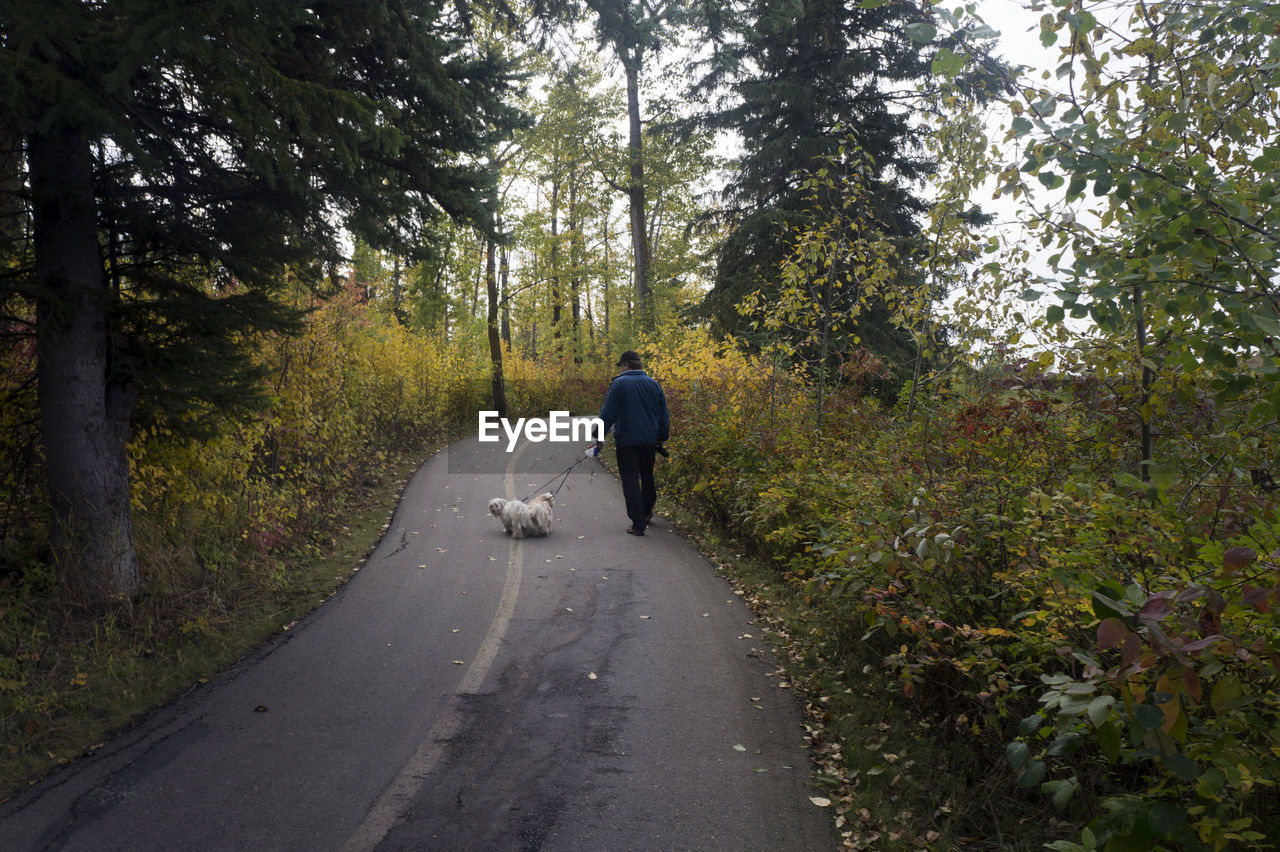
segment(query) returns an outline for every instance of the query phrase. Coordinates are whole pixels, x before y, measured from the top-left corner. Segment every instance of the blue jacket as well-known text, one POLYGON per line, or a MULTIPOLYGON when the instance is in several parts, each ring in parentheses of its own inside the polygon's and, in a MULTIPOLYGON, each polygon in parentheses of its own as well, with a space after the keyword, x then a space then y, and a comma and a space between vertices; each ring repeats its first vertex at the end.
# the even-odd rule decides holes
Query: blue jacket
POLYGON ((606 435, 612 428, 615 438, 615 446, 623 447, 655 445, 668 440, 670 424, 665 396, 660 386, 642 370, 629 370, 613 378, 599 416, 604 422, 606 435))

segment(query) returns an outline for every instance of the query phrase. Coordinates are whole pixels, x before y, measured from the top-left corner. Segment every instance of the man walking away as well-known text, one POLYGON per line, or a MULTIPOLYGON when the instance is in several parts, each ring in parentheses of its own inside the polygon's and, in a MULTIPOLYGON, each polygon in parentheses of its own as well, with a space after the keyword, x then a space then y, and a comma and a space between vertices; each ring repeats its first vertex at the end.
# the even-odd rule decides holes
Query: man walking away
POLYGON ((653 473, 656 454, 669 436, 669 414, 664 394, 659 384, 643 371, 640 356, 629 350, 623 353, 616 366, 627 368, 612 380, 599 416, 603 420, 606 434, 613 429, 618 471, 631 526, 625 532, 634 535, 642 535, 652 515, 657 496, 653 473))

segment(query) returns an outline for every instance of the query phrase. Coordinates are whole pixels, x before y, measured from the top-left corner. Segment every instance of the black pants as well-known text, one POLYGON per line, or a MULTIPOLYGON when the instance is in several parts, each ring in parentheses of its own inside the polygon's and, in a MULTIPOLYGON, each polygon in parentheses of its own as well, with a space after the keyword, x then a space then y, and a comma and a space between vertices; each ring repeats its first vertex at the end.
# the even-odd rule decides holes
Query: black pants
POLYGON ((617 468, 621 483, 628 516, 634 528, 643 531, 647 525, 646 516, 651 513, 656 502, 657 493, 654 480, 655 446, 640 446, 616 447, 617 468))

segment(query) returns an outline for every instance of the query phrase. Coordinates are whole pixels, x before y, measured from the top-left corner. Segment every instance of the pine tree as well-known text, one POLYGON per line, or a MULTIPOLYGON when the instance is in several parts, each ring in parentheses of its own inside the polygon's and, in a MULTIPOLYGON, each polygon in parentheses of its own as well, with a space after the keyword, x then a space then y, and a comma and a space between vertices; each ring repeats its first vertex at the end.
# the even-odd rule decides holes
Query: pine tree
MULTIPOLYGON (((833 156, 851 133, 875 165, 874 203, 890 234, 906 239, 919 232, 914 217, 925 208, 907 185, 929 174, 930 164, 919 156, 909 103, 917 96, 913 87, 929 74, 929 57, 906 34, 907 26, 922 19, 918 6, 899 2, 867 3, 833 0, 753 0, 723 16, 711 30, 717 46, 709 71, 699 85, 703 96, 715 100, 715 109, 704 119, 711 128, 736 132, 745 148, 725 195, 730 231, 720 250, 714 286, 704 303, 704 311, 721 332, 742 333, 745 320, 736 309, 744 297, 762 287, 767 295, 776 289, 779 268, 789 248, 789 232, 813 222, 814 200, 799 186, 807 172, 833 156)), ((861 322, 863 341, 900 354, 904 340, 888 328, 869 328, 885 311, 870 311, 861 322)))
POLYGON ((373 245, 408 256, 426 227, 443 214, 484 224, 492 198, 492 175, 468 156, 486 151, 518 118, 503 102, 513 80, 504 59, 468 39, 468 4, 430 0, 387 0, 377 3, 287 0, 267 5, 239 0, 186 4, 157 0, 105 0, 95 3, 7 0, 0 15, 0 127, 16 128, 23 140, 22 179, 33 249, 13 254, 19 272, 2 279, 5 290, 35 297, 39 400, 52 510, 51 556, 68 582, 91 601, 104 601, 140 590, 140 573, 132 542, 126 445, 137 420, 171 406, 238 401, 250 388, 244 344, 256 328, 289 328, 294 314, 277 296, 282 281, 321 282, 340 260, 338 232, 344 226, 373 245))

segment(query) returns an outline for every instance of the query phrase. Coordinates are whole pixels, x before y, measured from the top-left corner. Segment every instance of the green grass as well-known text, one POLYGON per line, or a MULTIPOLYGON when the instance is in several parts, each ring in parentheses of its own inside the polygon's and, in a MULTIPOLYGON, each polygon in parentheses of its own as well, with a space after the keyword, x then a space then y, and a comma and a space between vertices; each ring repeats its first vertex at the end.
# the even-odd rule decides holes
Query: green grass
POLYGON ((148 575, 153 578, 147 593, 127 607, 91 614, 61 598, 52 574, 33 561, 24 572, 0 580, 0 727, 0 800, 9 798, 55 768, 97 750, 109 736, 148 711, 203 683, 323 602, 354 573, 380 539, 405 483, 429 452, 419 450, 391 461, 384 470, 367 472, 321 528, 250 565, 236 542, 170 542, 144 522, 138 524, 139 550, 149 555, 148 575))

